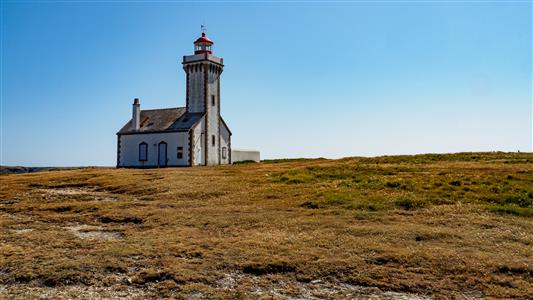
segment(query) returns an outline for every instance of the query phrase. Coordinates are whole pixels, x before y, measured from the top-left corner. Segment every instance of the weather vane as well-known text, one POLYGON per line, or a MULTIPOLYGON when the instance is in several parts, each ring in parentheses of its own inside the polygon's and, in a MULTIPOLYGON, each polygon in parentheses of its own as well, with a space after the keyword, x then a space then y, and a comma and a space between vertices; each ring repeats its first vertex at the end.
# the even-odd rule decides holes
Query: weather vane
POLYGON ((205 35, 206 31, 206 26, 202 24, 201 27, 202 34, 203 32, 205 35))

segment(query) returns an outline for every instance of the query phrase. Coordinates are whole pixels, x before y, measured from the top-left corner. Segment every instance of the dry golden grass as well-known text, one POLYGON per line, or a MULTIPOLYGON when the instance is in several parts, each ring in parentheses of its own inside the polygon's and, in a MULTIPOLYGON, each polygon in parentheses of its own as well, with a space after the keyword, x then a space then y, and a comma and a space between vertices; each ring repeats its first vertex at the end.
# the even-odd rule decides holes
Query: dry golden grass
POLYGON ((334 160, 287 160, 229 166, 147 170, 94 168, 0 176, 0 295, 21 299, 48 296, 55 298, 168 297, 201 298, 252 298, 271 297, 337 298, 378 296, 384 298, 451 297, 533 298, 533 155, 525 153, 463 153, 447 155, 399 156, 334 160))

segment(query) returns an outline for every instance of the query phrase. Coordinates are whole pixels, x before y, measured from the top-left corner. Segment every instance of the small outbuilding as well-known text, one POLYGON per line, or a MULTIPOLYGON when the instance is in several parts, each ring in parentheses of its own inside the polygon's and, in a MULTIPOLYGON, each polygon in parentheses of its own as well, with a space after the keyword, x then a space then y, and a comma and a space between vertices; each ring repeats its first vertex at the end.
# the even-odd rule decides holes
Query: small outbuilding
POLYGON ((260 162, 260 152, 256 150, 242 149, 232 149, 231 152, 232 162, 251 161, 260 162))

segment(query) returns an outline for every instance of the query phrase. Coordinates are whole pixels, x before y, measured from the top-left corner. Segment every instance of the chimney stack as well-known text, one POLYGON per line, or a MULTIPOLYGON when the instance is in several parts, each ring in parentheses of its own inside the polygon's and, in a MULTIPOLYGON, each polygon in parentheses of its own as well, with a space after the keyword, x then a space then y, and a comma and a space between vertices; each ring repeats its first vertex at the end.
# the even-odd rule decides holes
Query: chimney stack
POLYGON ((138 98, 135 98, 134 101, 133 106, 132 121, 133 129, 135 130, 139 130, 140 128, 140 103, 138 98))

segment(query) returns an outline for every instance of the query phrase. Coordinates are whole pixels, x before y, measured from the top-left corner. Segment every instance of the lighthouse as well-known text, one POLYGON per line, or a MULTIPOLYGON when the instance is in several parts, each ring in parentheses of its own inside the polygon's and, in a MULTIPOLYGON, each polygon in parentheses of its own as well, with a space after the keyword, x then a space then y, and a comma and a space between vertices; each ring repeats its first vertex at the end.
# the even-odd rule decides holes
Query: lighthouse
POLYGON ((223 59, 213 55, 213 48, 214 42, 203 33, 194 42, 193 54, 183 56, 182 65, 186 75, 186 84, 185 107, 141 110, 141 104, 138 98, 134 99, 132 119, 126 123, 118 133, 117 152, 117 167, 158 167, 181 166, 208 166, 231 163, 231 131, 220 115, 221 100, 220 93, 220 80, 224 65, 223 59))
POLYGON ((183 56, 183 68, 186 74, 186 107, 188 113, 200 113, 204 114, 205 122, 203 132, 204 144, 208 146, 203 148, 206 165, 220 164, 221 154, 219 150, 221 121, 220 114, 220 78, 223 71, 223 59, 213 55, 213 41, 207 37, 203 32, 200 37, 194 41, 194 55, 183 56))

